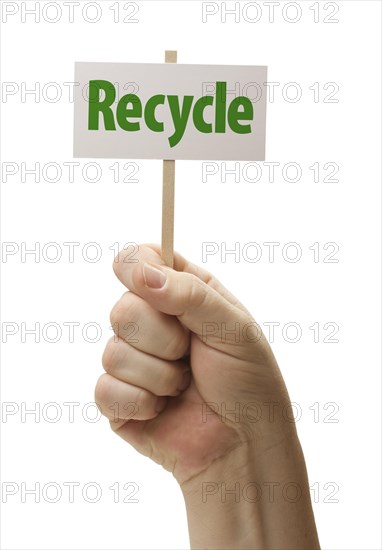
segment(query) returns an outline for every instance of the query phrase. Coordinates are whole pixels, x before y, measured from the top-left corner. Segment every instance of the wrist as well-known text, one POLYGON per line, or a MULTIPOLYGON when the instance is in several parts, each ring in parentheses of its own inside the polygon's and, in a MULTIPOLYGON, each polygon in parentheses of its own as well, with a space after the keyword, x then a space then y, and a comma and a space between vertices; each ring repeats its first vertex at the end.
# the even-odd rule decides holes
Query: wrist
POLYGON ((287 431, 284 438, 275 443, 264 438, 259 441, 252 440, 232 450, 228 455, 217 460, 205 470, 182 484, 181 488, 185 501, 189 525, 191 549, 230 549, 289 548, 309 548, 313 550, 319 547, 310 500, 309 487, 302 450, 296 432, 287 431))
POLYGON ((227 455, 218 459, 204 471, 181 484, 181 488, 185 502, 188 519, 191 545, 191 549, 228 549, 239 548, 243 550, 263 547, 263 539, 262 528, 256 513, 256 509, 247 497, 248 483, 255 478, 253 441, 235 448, 227 455))
POLYGON ((244 484, 261 482, 266 475, 271 457, 280 457, 287 454, 297 467, 301 459, 301 447, 296 432, 288 429, 282 434, 278 433, 277 442, 275 437, 263 437, 249 439, 231 450, 225 455, 219 458, 201 472, 180 483, 180 487, 186 504, 195 505, 205 504, 217 494, 218 501, 222 495, 223 502, 231 502, 250 501, 237 493, 228 490, 239 486, 243 489, 244 484), (220 492, 226 488, 226 497, 220 492))

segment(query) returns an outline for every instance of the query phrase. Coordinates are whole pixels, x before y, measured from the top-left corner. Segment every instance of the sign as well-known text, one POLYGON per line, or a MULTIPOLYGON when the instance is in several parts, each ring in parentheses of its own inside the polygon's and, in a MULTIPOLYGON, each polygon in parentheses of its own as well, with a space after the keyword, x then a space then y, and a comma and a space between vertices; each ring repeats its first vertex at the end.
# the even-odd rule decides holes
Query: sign
POLYGON ((228 160, 265 160, 266 94, 267 66, 177 64, 80 62, 75 64, 74 133, 74 157, 102 158, 228 160))

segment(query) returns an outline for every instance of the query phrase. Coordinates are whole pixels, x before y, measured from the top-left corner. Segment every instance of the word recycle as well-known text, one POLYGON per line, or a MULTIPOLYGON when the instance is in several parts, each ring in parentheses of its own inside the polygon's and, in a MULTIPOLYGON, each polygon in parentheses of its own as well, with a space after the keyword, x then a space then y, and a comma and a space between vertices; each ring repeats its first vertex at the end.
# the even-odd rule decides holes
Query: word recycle
POLYGON ((227 81, 216 81, 215 95, 204 95, 196 99, 194 95, 172 95, 156 94, 150 97, 144 104, 138 95, 130 93, 123 96, 117 102, 117 92, 112 82, 105 80, 89 80, 88 131, 99 131, 102 121, 105 131, 116 131, 117 126, 127 132, 139 132, 142 127, 143 119, 147 129, 153 132, 165 132, 165 124, 157 112, 157 108, 161 106, 168 109, 173 125, 173 133, 168 137, 169 147, 174 147, 180 142, 191 119, 195 129, 203 134, 214 133, 227 133, 227 124, 233 132, 239 134, 247 134, 252 132, 251 123, 254 119, 254 111, 253 104, 247 96, 238 96, 234 98, 227 104, 227 81), (206 122, 206 110, 210 120, 206 122))

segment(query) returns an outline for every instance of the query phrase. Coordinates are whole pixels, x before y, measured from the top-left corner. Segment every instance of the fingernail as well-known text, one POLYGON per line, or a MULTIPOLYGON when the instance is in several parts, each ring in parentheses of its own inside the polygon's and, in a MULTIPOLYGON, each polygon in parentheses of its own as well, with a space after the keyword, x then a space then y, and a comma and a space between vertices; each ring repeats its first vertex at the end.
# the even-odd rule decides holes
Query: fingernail
POLYGON ((163 287, 167 279, 167 275, 159 268, 151 265, 147 263, 143 263, 143 275, 145 283, 149 288, 158 289, 163 287))
POLYGON ((191 370, 189 369, 184 372, 180 383, 177 389, 178 391, 182 391, 186 389, 188 386, 190 382, 191 378, 191 370))
POLYGON ((166 406, 167 402, 167 401, 166 397, 159 397, 156 403, 155 410, 158 413, 162 412, 166 406))

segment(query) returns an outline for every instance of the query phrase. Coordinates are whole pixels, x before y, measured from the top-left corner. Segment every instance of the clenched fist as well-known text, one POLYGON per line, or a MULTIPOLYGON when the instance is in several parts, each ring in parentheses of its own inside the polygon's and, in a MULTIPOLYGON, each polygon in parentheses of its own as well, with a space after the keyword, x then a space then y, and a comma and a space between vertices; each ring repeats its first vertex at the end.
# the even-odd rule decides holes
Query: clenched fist
POLYGON ((305 465, 294 422, 286 421, 282 412, 290 403, 284 382, 270 347, 259 327, 245 307, 210 274, 175 254, 174 270, 166 266, 160 256, 160 247, 153 245, 141 245, 138 251, 138 262, 128 261, 127 251, 122 251, 114 262, 114 272, 127 289, 112 310, 110 318, 116 335, 107 344, 103 357, 104 374, 99 378, 94 396, 104 415, 108 417, 113 430, 139 451, 172 472, 179 483, 185 497, 193 548, 319 548, 311 509, 305 465), (220 487, 222 482, 233 485, 265 482, 284 483, 287 478, 302 487, 301 499, 291 508, 284 502, 241 502, 234 507, 224 499, 214 503, 204 499, 205 487, 220 487), (206 520, 217 525, 212 534, 206 528, 206 520))
POLYGON ((126 262, 127 252, 121 252, 114 263, 115 274, 129 290, 122 297, 111 311, 111 322, 116 334, 107 344, 103 357, 103 365, 107 373, 99 379, 96 389, 96 400, 104 414, 110 419, 112 428, 138 450, 170 470, 180 483, 209 466, 212 462, 252 439, 266 422, 258 416, 263 412, 254 406, 277 396, 277 402, 287 398, 284 386, 270 348, 256 323, 245 308, 210 274, 176 254, 174 269, 164 266, 158 246, 139 246, 139 262, 126 262))

